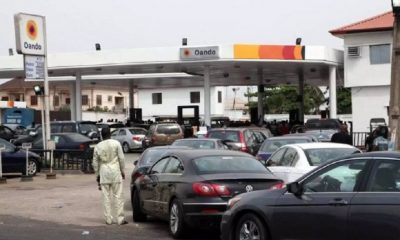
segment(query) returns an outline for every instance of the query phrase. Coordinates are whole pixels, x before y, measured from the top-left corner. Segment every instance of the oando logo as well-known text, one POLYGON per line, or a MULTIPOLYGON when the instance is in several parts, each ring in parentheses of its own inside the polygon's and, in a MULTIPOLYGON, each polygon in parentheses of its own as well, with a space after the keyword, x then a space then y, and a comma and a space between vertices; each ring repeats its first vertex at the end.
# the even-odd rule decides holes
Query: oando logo
POLYGON ((27 20, 26 27, 26 33, 28 37, 32 40, 36 40, 38 33, 38 28, 37 23, 33 20, 29 20, 28 22, 27 20))

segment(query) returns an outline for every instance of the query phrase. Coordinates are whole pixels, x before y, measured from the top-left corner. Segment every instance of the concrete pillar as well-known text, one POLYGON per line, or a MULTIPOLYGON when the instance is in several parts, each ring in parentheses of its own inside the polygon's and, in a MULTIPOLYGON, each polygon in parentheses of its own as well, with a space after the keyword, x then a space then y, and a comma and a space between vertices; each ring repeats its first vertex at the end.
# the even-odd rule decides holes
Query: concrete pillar
POLYGON ((71 116, 71 120, 76 121, 76 91, 75 82, 72 82, 70 85, 70 106, 71 116))
POLYGON ((134 108, 134 85, 133 80, 130 80, 129 83, 129 107, 127 108, 134 108))
POLYGON ((329 94, 330 112, 330 118, 337 118, 337 99, 336 88, 337 90, 336 81, 336 71, 337 67, 335 66, 330 66, 329 69, 329 94))
POLYGON ((303 123, 304 123, 304 75, 302 71, 299 74, 299 97, 298 101, 299 107, 298 105, 299 113, 299 121, 303 123))
POLYGON ((76 106, 75 110, 76 114, 76 121, 81 121, 82 119, 82 101, 81 86, 81 82, 82 76, 81 78, 81 73, 76 73, 75 90, 75 100, 76 106))
POLYGON ((211 115, 210 111, 211 107, 210 81, 210 71, 209 66, 205 66, 204 69, 204 119, 205 125, 211 127, 211 115))

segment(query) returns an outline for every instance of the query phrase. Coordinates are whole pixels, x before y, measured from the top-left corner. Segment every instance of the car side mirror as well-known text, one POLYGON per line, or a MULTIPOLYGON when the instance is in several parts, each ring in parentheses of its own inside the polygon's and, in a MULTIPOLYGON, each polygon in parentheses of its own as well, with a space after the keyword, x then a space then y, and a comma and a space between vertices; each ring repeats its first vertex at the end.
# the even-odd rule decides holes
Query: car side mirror
POLYGON ((300 197, 303 193, 304 191, 303 187, 300 183, 296 182, 293 182, 286 185, 288 192, 293 194, 297 197, 300 197))

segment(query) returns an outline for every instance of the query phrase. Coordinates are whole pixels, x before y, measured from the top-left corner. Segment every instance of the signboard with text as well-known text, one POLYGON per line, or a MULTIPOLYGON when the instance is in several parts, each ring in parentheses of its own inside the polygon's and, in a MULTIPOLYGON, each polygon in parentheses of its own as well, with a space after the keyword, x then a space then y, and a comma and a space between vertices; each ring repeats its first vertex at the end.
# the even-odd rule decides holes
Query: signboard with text
POLYGON ((45 22, 45 18, 42 16, 20 13, 17 13, 19 14, 14 15, 14 19, 16 38, 16 48, 17 52, 21 54, 38 55, 45 55, 45 25, 44 27, 45 22))
POLYGON ((180 59, 183 60, 208 60, 219 59, 219 47, 217 46, 211 46, 209 47, 188 47, 180 48, 180 59))
POLYGON ((24 61, 25 77, 26 79, 39 80, 44 80, 45 74, 45 58, 46 57, 42 56, 24 55, 24 61))

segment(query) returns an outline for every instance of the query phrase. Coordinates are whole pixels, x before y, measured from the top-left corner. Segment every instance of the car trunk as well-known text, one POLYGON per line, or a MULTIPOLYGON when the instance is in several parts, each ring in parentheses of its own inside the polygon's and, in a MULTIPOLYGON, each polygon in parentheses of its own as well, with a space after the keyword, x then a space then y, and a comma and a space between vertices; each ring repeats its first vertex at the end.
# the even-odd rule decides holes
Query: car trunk
POLYGON ((281 182, 283 182, 270 174, 266 173, 226 173, 222 174, 211 174, 201 175, 202 178, 208 183, 212 184, 216 184, 225 186, 229 189, 230 195, 225 197, 229 198, 233 196, 237 195, 241 193, 259 190, 263 190, 268 189, 281 182))
POLYGON ((315 168, 315 166, 307 167, 309 168, 300 168, 281 166, 271 166, 267 168, 275 175, 279 178, 283 180, 285 183, 289 183, 295 181, 302 176, 315 168))

